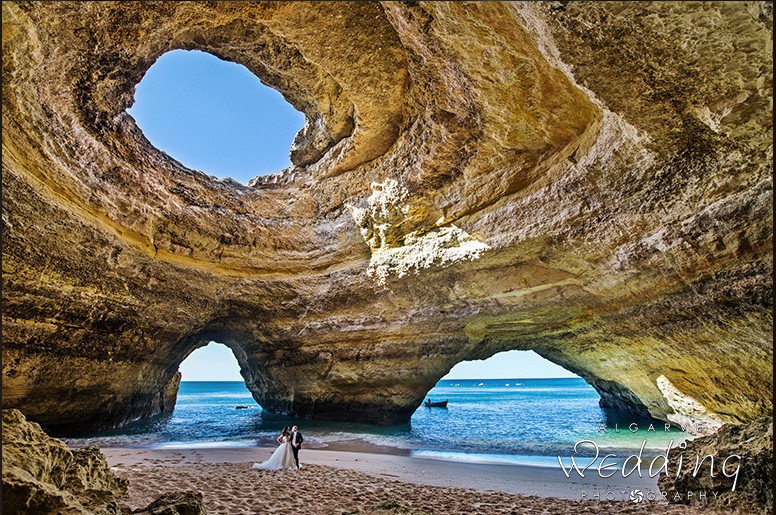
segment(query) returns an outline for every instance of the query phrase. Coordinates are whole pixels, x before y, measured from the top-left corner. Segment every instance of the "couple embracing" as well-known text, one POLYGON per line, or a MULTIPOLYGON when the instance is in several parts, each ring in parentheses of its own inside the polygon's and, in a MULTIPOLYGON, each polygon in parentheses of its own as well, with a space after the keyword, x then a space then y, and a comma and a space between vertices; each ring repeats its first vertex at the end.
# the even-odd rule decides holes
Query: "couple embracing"
POLYGON ((298 457, 299 450, 304 439, 297 426, 293 426, 290 431, 287 425, 283 430, 282 434, 278 437, 277 441, 280 445, 266 462, 258 463, 254 463, 253 469, 269 470, 296 469, 300 468, 298 457))

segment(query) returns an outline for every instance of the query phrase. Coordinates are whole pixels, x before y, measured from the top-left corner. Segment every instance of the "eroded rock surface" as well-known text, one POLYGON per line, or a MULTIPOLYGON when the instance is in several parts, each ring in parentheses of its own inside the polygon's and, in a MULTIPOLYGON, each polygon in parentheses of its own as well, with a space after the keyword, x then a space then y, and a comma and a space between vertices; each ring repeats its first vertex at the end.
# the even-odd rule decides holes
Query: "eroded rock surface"
POLYGON ((172 409, 179 363, 194 349, 214 339, 233 348, 253 397, 266 409, 313 417, 384 422, 406 421, 431 387, 456 363, 510 349, 531 349, 584 377, 600 391, 603 403, 686 424, 696 433, 772 414, 772 12, 769 3, 550 2, 416 3, 4 3, 3 7, 3 397, 5 403, 59 433, 105 428, 172 409), (293 167, 245 186, 186 169, 150 145, 125 110, 132 102, 133 87, 158 56, 177 48, 200 49, 243 64, 304 112, 309 121, 292 146, 293 167))
POLYGON ((50 513, 65 514, 101 515, 105 514, 128 515, 135 513, 143 515, 202 515, 206 513, 201 493, 194 491, 180 491, 164 493, 143 509, 132 511, 120 500, 128 496, 128 481, 113 474, 109 468, 105 457, 96 446, 80 449, 69 449, 62 441, 48 436, 37 423, 27 421, 23 414, 15 409, 2 409, 2 511, 16 515, 50 513))
POLYGON ((120 508, 116 499, 127 495, 128 481, 115 476, 109 469, 104 455, 95 447, 71 450, 62 442, 45 434, 38 424, 27 421, 19 411, 3 409, 2 414, 2 484, 3 488, 2 505, 3 513, 24 514, 57 513, 80 514, 117 514, 128 513, 120 508))
POLYGON ((742 425, 727 424, 716 433, 689 441, 685 450, 673 451, 669 464, 669 474, 660 475, 658 484, 670 502, 720 508, 732 508, 739 513, 752 514, 757 513, 768 514, 773 513, 773 418, 767 417, 742 425), (689 497, 685 494, 689 491, 694 492, 695 496, 689 497), (705 498, 699 497, 698 492, 706 492, 705 498))

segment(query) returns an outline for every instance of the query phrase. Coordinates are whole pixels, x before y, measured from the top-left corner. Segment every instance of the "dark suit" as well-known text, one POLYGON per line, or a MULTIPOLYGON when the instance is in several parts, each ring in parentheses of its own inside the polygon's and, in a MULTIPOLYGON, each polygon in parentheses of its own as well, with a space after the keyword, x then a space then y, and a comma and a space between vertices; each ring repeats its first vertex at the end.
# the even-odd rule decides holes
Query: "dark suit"
POLYGON ((297 467, 299 468, 299 464, 298 453, 301 447, 301 445, 304 440, 301 432, 297 431, 294 435, 292 432, 291 436, 292 450, 295 462, 297 467), (297 443, 294 446, 294 440, 297 443))

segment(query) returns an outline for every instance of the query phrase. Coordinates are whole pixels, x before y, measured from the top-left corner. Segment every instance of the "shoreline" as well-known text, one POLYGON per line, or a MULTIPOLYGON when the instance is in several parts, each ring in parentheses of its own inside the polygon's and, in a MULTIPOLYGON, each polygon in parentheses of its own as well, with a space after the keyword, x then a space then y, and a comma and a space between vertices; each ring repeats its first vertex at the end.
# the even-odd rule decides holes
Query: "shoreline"
MULTIPOLYGON (((355 434, 351 436, 334 440, 321 440, 316 436, 306 437, 305 450, 323 450, 353 452, 384 455, 413 456, 417 454, 436 455, 435 459, 440 459, 452 462, 522 465, 534 466, 549 459, 555 466, 557 453, 545 454, 498 452, 491 452, 484 450, 437 448, 422 446, 401 446, 388 443, 376 443, 355 434), (462 459, 441 457, 444 455, 457 456, 462 459), (503 460, 507 458, 517 458, 517 460, 503 460)), ((127 444, 119 442, 101 442, 97 438, 83 437, 66 438, 59 438, 71 447, 80 448, 92 445, 107 449, 158 450, 201 449, 252 449, 271 448, 275 446, 272 438, 225 440, 201 440, 154 442, 127 444)), ((597 445, 600 456, 611 453, 616 455, 618 461, 632 454, 638 454, 639 449, 601 445, 597 445)), ((642 454, 644 461, 665 453, 665 447, 645 447, 642 454)), ((570 454, 585 459, 593 452, 585 454, 581 452, 590 450, 583 447, 579 454, 574 454, 572 447, 560 454, 566 464, 570 454)), ((676 449, 677 445, 672 445, 672 449, 676 449)))

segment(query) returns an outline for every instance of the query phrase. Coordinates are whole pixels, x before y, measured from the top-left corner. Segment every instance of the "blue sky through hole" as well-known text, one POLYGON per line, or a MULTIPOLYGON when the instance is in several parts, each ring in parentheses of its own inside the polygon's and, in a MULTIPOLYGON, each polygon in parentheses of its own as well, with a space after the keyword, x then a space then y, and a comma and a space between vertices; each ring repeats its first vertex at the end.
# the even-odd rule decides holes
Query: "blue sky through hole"
POLYGON ((134 104, 128 111, 151 143, 187 167, 222 178, 230 177, 244 184, 253 177, 277 172, 290 165, 289 150, 294 137, 304 124, 305 116, 288 104, 278 92, 262 84, 257 77, 242 65, 223 61, 208 53, 197 51, 176 50, 164 54, 151 67, 136 88, 134 104))
MULTIPOLYGON (((444 379, 485 379, 508 378, 544 378, 577 377, 576 375, 530 351, 508 351, 497 354, 486 360, 461 362, 457 364, 444 379)), ((224 345, 213 342, 194 351, 180 366, 183 381, 242 381, 238 364, 231 350, 224 345)))
MULTIPOLYGON (((294 137, 304 124, 304 116, 285 101, 278 92, 264 85, 245 66, 223 61, 205 52, 176 50, 162 55, 148 71, 136 88, 134 105, 128 110, 151 143, 186 166, 220 178, 229 177, 245 184, 253 177, 277 172, 290 165, 289 150, 294 137)), ((445 378, 454 379, 573 377, 577 376, 531 352, 510 350, 485 360, 458 363, 445 378)), ((211 343, 192 353, 180 366, 184 381, 242 381, 238 365, 230 349, 222 344, 211 343)))

